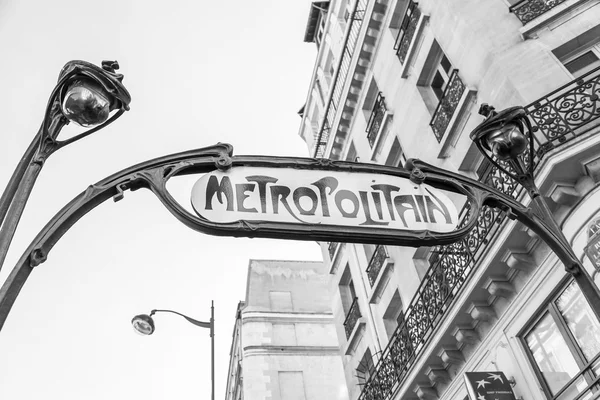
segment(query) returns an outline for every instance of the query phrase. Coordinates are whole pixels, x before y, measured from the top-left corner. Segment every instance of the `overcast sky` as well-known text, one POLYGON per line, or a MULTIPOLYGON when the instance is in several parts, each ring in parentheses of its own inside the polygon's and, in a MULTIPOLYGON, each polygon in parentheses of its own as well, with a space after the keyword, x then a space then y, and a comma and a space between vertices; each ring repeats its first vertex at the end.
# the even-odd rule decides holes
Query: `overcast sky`
MULTIPOLYGON (((132 97, 131 110, 111 126, 54 154, 43 168, 0 276, 3 280, 35 235, 59 209, 90 184, 133 164, 163 155, 222 142, 232 143, 235 154, 257 154, 308 156, 305 144, 297 135, 300 120, 297 114, 305 100, 316 53, 314 44, 302 43, 310 2, 306 0, 249 2, 243 1, 68 0, 0 0, 0 111, 2 126, 0 148, 0 185, 1 191, 41 122, 45 106, 63 64, 76 58, 98 64, 105 59, 117 59, 132 97)), ((248 259, 321 259, 317 243, 213 237, 196 233, 177 221, 149 191, 128 192, 120 203, 106 202, 75 225, 52 250, 47 262, 37 267, 26 284, 0 334, 0 399, 14 400, 49 399, 210 399, 210 342, 208 332, 174 315, 156 315, 157 332, 151 337, 140 337, 131 330, 130 318, 155 308, 170 308, 208 322, 211 298, 216 302, 216 399, 223 399, 236 304, 244 298, 248 259)), ((176 187, 184 203, 192 182, 184 182, 176 187)))

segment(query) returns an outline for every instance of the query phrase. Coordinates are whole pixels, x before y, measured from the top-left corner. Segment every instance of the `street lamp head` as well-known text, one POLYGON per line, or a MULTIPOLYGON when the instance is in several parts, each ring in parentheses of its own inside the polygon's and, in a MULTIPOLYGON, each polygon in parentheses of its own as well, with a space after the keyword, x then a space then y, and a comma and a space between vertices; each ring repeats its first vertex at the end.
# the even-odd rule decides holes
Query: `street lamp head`
POLYGON ((501 160, 514 159, 523 153, 527 148, 528 141, 525 135, 522 131, 520 125, 514 122, 509 122, 502 126, 492 130, 487 131, 482 139, 482 146, 491 151, 494 156, 501 160))
POLYGON ((90 127, 102 125, 107 121, 111 112, 117 110, 121 112, 128 110, 131 98, 128 92, 122 84, 123 75, 115 72, 119 67, 116 61, 104 61, 101 68, 88 62, 76 60, 68 62, 63 68, 59 76, 59 101, 62 114, 70 120, 84 127, 90 127))
POLYGON ((525 110, 521 107, 513 107, 502 111, 498 113, 485 107, 481 107, 487 111, 488 118, 471 132, 470 137, 484 154, 488 158, 493 162, 493 157, 503 161, 508 160, 515 160, 526 151, 530 140, 527 130, 525 110))
POLYGON ((110 97, 103 90, 101 86, 88 79, 78 79, 71 84, 63 97, 61 105, 63 114, 70 120, 83 127, 92 127, 103 123, 108 119, 111 109, 111 104, 110 97))
POLYGON ((153 320, 151 316, 146 314, 141 314, 134 317, 131 322, 133 327, 136 332, 142 335, 150 335, 155 331, 155 326, 153 320))

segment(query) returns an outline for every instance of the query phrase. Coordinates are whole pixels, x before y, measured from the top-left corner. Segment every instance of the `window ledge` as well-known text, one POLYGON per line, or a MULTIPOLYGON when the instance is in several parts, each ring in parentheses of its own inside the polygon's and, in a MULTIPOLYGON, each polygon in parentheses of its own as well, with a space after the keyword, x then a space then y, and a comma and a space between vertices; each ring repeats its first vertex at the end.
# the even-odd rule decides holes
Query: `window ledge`
POLYGON ((382 268, 373 286, 371 296, 369 300, 370 304, 377 304, 380 300, 385 289, 390 280, 392 273, 394 269, 394 264, 390 258, 388 258, 382 268))
POLYGON ((588 8, 592 6, 592 3, 598 3, 598 0, 567 0, 543 14, 526 23, 519 31, 524 40, 537 38, 538 32, 557 20, 565 17, 572 13, 579 11, 583 11, 583 8, 588 8))
POLYGON ((360 317, 357 322, 351 334, 348 339, 344 355, 353 355, 364 333, 365 328, 366 324, 366 321, 364 317, 360 317))

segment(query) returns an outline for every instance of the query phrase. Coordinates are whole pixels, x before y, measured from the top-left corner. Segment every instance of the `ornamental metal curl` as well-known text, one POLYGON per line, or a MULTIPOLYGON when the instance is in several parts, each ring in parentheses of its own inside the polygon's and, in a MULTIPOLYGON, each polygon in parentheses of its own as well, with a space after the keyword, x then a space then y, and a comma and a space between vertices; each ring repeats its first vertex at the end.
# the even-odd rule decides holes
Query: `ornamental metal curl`
POLYGON ((509 7, 509 11, 515 14, 520 21, 525 24, 552 9, 565 1, 566 0, 523 0, 509 7))
MULTIPOLYGON (((402 382, 449 305, 462 289, 467 278, 475 266, 475 261, 487 242, 498 230, 506 218, 517 219, 536 233, 555 250, 558 256, 567 268, 578 265, 577 258, 570 249, 562 246, 560 237, 539 217, 515 200, 519 187, 515 184, 507 184, 509 180, 497 179, 502 173, 495 169, 490 170, 484 182, 478 182, 443 170, 418 160, 409 160, 406 168, 418 168, 427 177, 429 173, 441 173, 469 183, 478 189, 483 196, 481 210, 477 212, 477 224, 464 238, 449 245, 434 247, 432 264, 405 312, 404 320, 400 322, 376 366, 375 371, 363 388, 358 400, 382 400, 390 397, 395 387, 402 382)), ((474 214, 467 203, 461 212, 463 218, 469 218, 474 214)))

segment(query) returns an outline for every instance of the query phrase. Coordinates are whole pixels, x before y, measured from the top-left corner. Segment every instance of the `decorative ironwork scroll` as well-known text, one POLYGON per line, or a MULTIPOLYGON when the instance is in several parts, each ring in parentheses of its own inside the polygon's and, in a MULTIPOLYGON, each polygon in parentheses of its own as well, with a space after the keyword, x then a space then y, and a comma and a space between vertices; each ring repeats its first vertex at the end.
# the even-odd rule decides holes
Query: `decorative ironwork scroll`
POLYGON ((375 250, 371 258, 367 267, 366 271, 371 287, 373 286, 376 281, 380 271, 384 263, 389 257, 385 246, 378 245, 375 250))
MULTIPOLYGON (((432 321, 439 321, 450 307, 452 302, 476 266, 479 254, 485 249, 485 245, 493 240, 506 216, 497 209, 484 206, 478 216, 476 227, 461 241, 450 245, 434 247, 431 265, 407 309, 404 323, 398 326, 377 364, 373 375, 365 385, 359 399, 364 400, 385 400, 390 396, 394 387, 402 382, 419 353, 433 332, 432 321)), ((558 89, 525 107, 536 132, 534 167, 548 150, 558 147, 587 132, 597 124, 591 122, 600 121, 600 67, 558 89)), ((481 174, 481 181, 501 192, 514 198, 518 197, 523 189, 508 174, 490 165, 481 174)), ((471 212, 466 204, 461 213, 464 221, 468 220, 471 212)))
POLYGON ((359 298, 355 297, 346 316, 344 323, 343 323, 346 335, 346 338, 349 338, 358 320, 362 315, 361 315, 358 303, 358 299, 359 298))
POLYGON ((533 126, 534 139, 537 143, 537 156, 542 157, 545 152, 586 132, 589 124, 596 122, 600 117, 600 68, 597 68, 559 88, 525 107, 533 126))
POLYGON ((509 7, 509 11, 515 14, 520 21, 525 24, 552 9, 565 1, 566 0, 523 0, 509 7))
POLYGON ((366 130, 368 142, 372 149, 373 145, 374 146, 384 118, 387 109, 384 98, 380 91, 374 104, 374 106, 368 121, 366 130))
POLYGON ((458 74, 458 70, 456 68, 451 75, 448 83, 444 91, 442 99, 439 102, 430 122, 430 125, 438 142, 442 142, 441 141, 456 110, 466 88, 465 84, 463 83, 458 74))
POLYGON ((416 28, 421 15, 421 11, 418 7, 418 3, 416 3, 411 0, 408 6, 395 41, 394 48, 399 59, 402 64, 406 61, 406 57, 408 53, 408 50, 416 32, 416 28))

